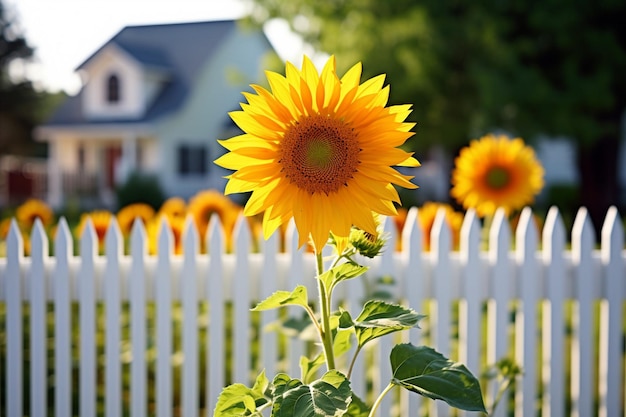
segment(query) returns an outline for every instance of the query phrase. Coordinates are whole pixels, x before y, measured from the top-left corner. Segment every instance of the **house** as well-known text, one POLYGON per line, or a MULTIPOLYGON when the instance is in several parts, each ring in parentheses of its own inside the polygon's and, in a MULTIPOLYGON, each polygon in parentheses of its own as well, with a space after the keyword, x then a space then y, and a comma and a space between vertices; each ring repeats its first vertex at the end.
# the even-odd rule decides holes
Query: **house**
POLYGON ((132 172, 155 175, 166 195, 187 198, 199 190, 209 188, 223 188, 227 172, 211 163, 225 151, 215 140, 228 138, 240 132, 230 119, 228 112, 239 108, 245 90, 262 75, 264 56, 273 49, 263 31, 243 28, 234 20, 125 27, 83 62, 77 69, 83 81, 83 87, 77 95, 70 97, 61 105, 48 122, 36 129, 36 137, 49 144, 48 177, 48 201, 54 207, 61 207, 68 198, 89 195, 100 205, 111 206, 115 205, 115 187, 123 183, 132 172))

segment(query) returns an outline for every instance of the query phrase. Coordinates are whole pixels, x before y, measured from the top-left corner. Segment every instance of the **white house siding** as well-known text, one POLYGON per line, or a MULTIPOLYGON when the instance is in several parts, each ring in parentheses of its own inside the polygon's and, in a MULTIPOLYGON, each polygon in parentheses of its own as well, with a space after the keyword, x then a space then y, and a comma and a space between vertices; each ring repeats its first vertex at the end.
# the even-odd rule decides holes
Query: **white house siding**
POLYGON ((224 189, 225 183, 223 176, 230 172, 211 163, 225 150, 217 143, 217 139, 225 139, 237 133, 225 131, 229 117, 224 110, 224 103, 232 103, 230 110, 237 110, 243 98, 241 91, 250 90, 249 83, 258 82, 261 71, 262 58, 269 48, 267 41, 257 33, 249 33, 237 30, 226 40, 211 58, 207 67, 201 72, 186 106, 177 114, 158 127, 157 131, 161 138, 161 182, 166 194, 188 198, 200 190, 209 188, 224 189), (182 143, 207 145, 207 173, 203 176, 181 176, 177 171, 178 146, 182 143), (241 83, 234 83, 232 76, 235 72, 241 79, 241 83))
POLYGON ((91 118, 111 118, 126 117, 130 119, 139 117, 145 112, 145 94, 143 90, 143 72, 140 66, 128 55, 113 45, 110 45, 104 50, 87 65, 90 76, 85 86, 85 96, 84 110, 86 115, 91 118), (110 103, 106 102, 107 81, 111 74, 115 74, 119 77, 120 85, 120 101, 116 103, 110 103))

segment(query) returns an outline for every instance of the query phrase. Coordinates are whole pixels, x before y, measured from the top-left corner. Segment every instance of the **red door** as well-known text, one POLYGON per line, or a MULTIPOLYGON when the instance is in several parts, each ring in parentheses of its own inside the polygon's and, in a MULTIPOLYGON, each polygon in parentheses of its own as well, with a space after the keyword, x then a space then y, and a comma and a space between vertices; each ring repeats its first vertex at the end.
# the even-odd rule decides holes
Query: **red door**
POLYGON ((109 188, 114 188, 116 184, 115 185, 116 176, 116 172, 121 155, 122 151, 120 145, 112 145, 106 148, 105 161, 105 185, 109 188))

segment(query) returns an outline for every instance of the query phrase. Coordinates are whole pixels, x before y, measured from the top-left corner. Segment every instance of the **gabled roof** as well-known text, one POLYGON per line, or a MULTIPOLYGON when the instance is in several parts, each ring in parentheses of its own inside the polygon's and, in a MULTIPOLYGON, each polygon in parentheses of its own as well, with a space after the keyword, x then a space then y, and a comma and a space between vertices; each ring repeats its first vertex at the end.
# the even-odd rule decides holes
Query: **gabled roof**
POLYGON ((60 106, 46 125, 58 125, 122 123, 142 123, 151 121, 180 108, 192 87, 197 74, 226 37, 236 29, 237 22, 233 20, 135 26, 129 26, 124 28, 82 63, 77 69, 82 69, 105 48, 112 44, 122 49, 146 68, 154 68, 166 70, 168 74, 168 82, 141 119, 100 120, 96 121, 86 118, 80 110, 84 89, 75 96, 69 98, 60 106))

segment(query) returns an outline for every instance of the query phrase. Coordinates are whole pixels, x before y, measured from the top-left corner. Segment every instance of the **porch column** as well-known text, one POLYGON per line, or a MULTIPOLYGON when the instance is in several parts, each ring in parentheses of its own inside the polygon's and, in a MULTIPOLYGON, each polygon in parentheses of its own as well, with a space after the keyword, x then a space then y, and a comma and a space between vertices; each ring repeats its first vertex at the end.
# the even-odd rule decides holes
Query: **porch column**
POLYGON ((59 155, 58 148, 58 143, 54 140, 50 140, 48 146, 49 154, 47 164, 47 181, 48 185, 47 202, 53 209, 61 208, 63 199, 62 178, 62 172, 58 160, 59 155))
POLYGON ((120 164, 120 170, 118 179, 118 183, 122 183, 126 181, 131 173, 132 173, 136 170, 137 150, 137 138, 131 134, 127 134, 122 141, 122 154, 120 164))

